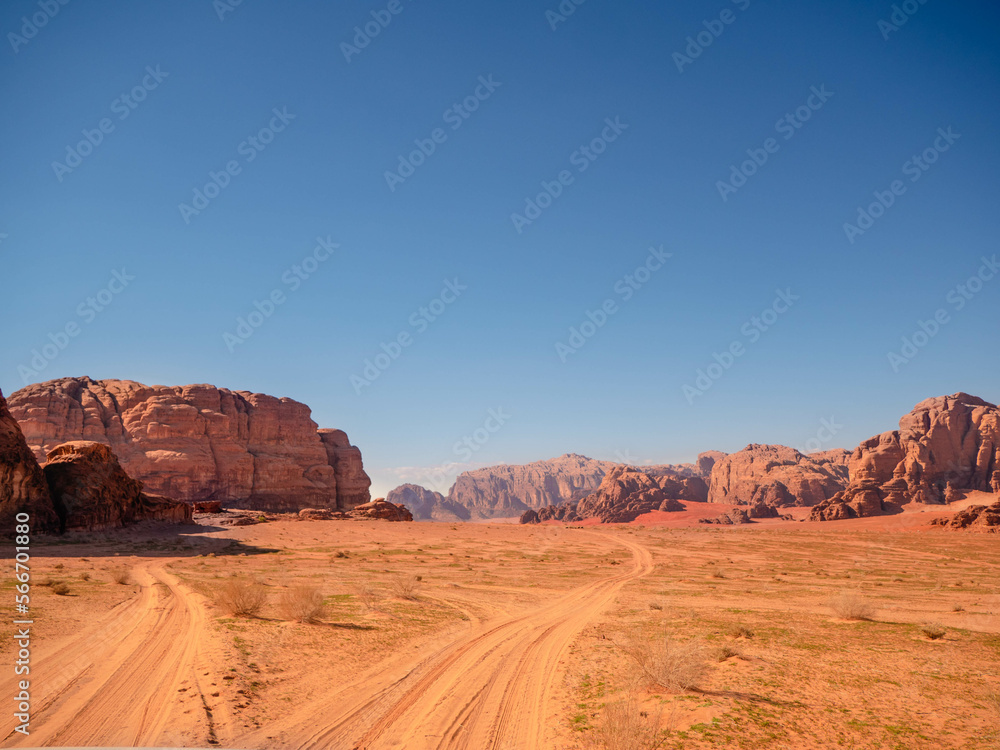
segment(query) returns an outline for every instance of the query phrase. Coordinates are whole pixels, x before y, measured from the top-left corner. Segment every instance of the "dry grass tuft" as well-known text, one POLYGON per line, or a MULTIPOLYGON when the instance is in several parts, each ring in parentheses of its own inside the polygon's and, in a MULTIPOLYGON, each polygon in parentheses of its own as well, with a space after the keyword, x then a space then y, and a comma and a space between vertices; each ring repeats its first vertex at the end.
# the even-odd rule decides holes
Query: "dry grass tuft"
POLYGON ((259 615, 267 600, 267 590, 261 583, 241 578, 231 578, 224 583, 217 592, 216 597, 217 604, 232 615, 238 616, 255 617, 259 615))
POLYGON ((117 566, 111 570, 112 580, 116 583, 122 585, 127 585, 131 583, 131 572, 126 566, 117 566))
POLYGON ((408 600, 417 600, 416 592, 418 585, 418 580, 416 576, 410 575, 409 576, 397 575, 391 580, 390 585, 391 591, 396 597, 408 600))
POLYGON ((664 609, 663 604, 657 601, 649 602, 649 609, 657 611, 661 611, 664 609))
POLYGON ((69 585, 61 581, 52 581, 49 585, 54 594, 65 596, 70 594, 70 589, 69 585))
POLYGON ((921 626, 921 632, 931 640, 937 640, 942 638, 946 635, 946 630, 940 623, 926 623, 921 626))
POLYGON ((376 610, 383 597, 381 592, 372 585, 368 583, 363 583, 358 586, 357 591, 357 596, 367 610, 372 611, 376 610))
POLYGON ((326 610, 324 597, 319 589, 311 586, 304 585, 294 587, 283 592, 279 602, 279 608, 285 619, 308 624, 315 624, 320 622, 326 610))
POLYGON ((875 607, 859 593, 852 591, 844 591, 830 600, 829 605, 838 617, 848 620, 865 621, 873 620, 877 612, 875 607))
POLYGON ((644 711, 632 700, 625 700, 605 705, 597 724, 587 738, 587 746, 596 750, 657 750, 665 745, 668 735, 659 728, 659 717, 651 716, 644 711))
POLYGON ((733 628, 732 633, 733 637, 739 638, 752 639, 754 636, 754 631, 749 627, 745 625, 740 625, 733 628))
POLYGON ((695 641, 677 642, 665 636, 655 639, 650 639, 637 634, 617 646, 632 660, 639 673, 638 676, 647 680, 657 686, 672 692, 695 690, 708 671, 708 659, 704 647, 695 641))

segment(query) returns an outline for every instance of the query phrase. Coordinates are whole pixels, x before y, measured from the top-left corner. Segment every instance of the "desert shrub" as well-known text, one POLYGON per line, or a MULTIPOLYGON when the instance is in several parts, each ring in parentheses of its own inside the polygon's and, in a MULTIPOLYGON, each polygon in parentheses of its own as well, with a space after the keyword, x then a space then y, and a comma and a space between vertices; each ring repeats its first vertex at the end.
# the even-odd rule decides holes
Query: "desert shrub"
POLYGON ((54 569, 58 570, 62 570, 65 567, 63 563, 59 563, 54 566, 54 569))
POLYGON ((126 566, 117 566, 111 570, 112 580, 116 583, 122 585, 127 585, 131 583, 131 572, 126 566))
POLYGON ((363 583, 358 586, 357 591, 357 597, 368 610, 375 610, 382 598, 381 592, 372 585, 368 583, 363 583))
POLYGON ((258 616, 266 603, 267 597, 266 589, 261 583, 242 578, 230 578, 221 586, 216 595, 216 600, 219 606, 232 615, 252 617, 258 616))
POLYGON ((715 651, 716 658, 720 663, 732 657, 743 657, 743 652, 738 648, 732 645, 724 645, 717 648, 715 651))
POLYGON ((714 569, 711 574, 713 578, 718 579, 725 579, 726 577, 725 573, 721 570, 717 569, 714 569))
POLYGON ((695 690, 706 673, 708 668, 708 660, 703 646, 695 641, 679 642, 665 636, 651 639, 640 635, 634 635, 618 646, 633 662, 641 678, 669 691, 695 690))
POLYGON ((738 625, 732 629, 732 635, 737 638, 741 638, 750 639, 754 637, 754 631, 749 627, 745 625, 738 625))
POLYGON ((349 553, 344 550, 338 550, 333 556, 335 558, 340 559, 349 558, 349 553))
POLYGON ((303 585, 291 588, 285 591, 280 598, 279 607, 282 614, 286 619, 309 624, 314 624, 320 621, 326 609, 323 595, 317 588, 303 585))
POLYGON ((952 611, 957 613, 959 612, 963 612, 965 608, 960 604, 955 603, 952 607, 952 611))
POLYGON ((931 640, 937 640, 943 638, 946 633, 946 629, 938 623, 926 623, 921 626, 921 632, 931 640))
POLYGON ((50 585, 51 590, 58 595, 64 596, 69 595, 70 591, 69 585, 64 582, 60 581, 53 581, 50 585))
POLYGON ((595 750, 656 750, 664 746, 667 739, 666 733, 660 729, 658 718, 643 712, 632 699, 608 704, 604 708, 596 725, 587 738, 587 745, 595 750))
POLYGON ((79 576, 82 581, 89 581, 91 577, 91 573, 87 571, 83 571, 79 576))
POLYGON ((837 616, 843 619, 865 621, 874 619, 877 609, 859 593, 851 591, 844 591, 831 599, 829 604, 837 616))
POLYGON ((392 593, 397 597, 409 600, 413 600, 417 599, 416 592, 418 582, 416 577, 411 575, 409 576, 397 575, 391 581, 390 585, 392 593))
POLYGON ((663 611, 663 604, 657 601, 649 602, 649 609, 657 611, 663 611))

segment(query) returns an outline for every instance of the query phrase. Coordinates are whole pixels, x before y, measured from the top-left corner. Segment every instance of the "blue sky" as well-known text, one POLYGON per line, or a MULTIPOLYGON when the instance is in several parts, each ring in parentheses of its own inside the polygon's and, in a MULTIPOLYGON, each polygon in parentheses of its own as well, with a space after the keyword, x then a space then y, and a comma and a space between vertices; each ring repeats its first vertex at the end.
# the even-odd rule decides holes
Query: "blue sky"
POLYGON ((909 1, 906 23, 889 29, 893 3, 712 1, 677 4, 588 0, 560 21, 557 2, 425 3, 414 0, 344 3, 187 0, 119 6, 10 0, 0 12, 0 145, 1 387, 6 394, 28 383, 77 374, 167 384, 201 382, 295 398, 309 404, 319 425, 344 428, 361 449, 379 495, 402 481, 447 475, 471 465, 526 462, 568 452, 640 462, 685 462, 704 449, 738 450, 750 442, 848 448, 885 429, 923 398, 964 390, 998 402, 1000 273, 991 270, 1000 230, 996 183, 1000 167, 997 6, 987 2, 909 1), (368 21, 381 29, 363 48, 347 49, 368 21))

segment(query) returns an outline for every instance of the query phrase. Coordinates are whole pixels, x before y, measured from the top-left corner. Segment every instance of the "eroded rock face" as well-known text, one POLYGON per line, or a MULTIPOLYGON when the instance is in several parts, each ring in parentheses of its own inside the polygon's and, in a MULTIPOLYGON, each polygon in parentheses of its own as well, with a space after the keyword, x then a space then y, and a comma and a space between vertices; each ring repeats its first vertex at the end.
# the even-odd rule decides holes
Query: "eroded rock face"
POLYGON ((736 505, 749 505, 761 499, 760 492, 787 505, 813 506, 831 497, 846 486, 848 478, 847 467, 841 461, 843 452, 830 451, 807 456, 785 446, 751 444, 741 451, 724 457, 715 463, 710 479, 708 501, 736 505))
POLYGON ((367 501, 370 482, 361 465, 360 453, 339 429, 319 432, 308 407, 294 400, 200 385, 170 387, 115 380, 97 381, 84 377, 50 381, 21 389, 10 397, 10 407, 37 458, 67 440, 92 440, 109 446, 127 473, 143 482, 150 492, 188 502, 216 500, 229 507, 292 511, 308 506, 344 510, 367 501))
POLYGON ((444 497, 441 493, 413 484, 406 484, 392 490, 387 494, 386 501, 391 503, 404 505, 411 510, 415 519, 423 521, 462 521, 469 520, 471 513, 467 508, 444 497))
POLYGON ((17 513, 27 513, 30 517, 29 525, 34 530, 44 530, 58 528, 58 518, 55 512, 45 478, 36 458, 29 448, 18 423, 8 409, 6 401, 0 391, 0 526, 10 534, 15 527, 17 513))
POLYGON ((886 495, 875 482, 859 482, 838 493, 831 498, 820 503, 812 508, 809 521, 826 521, 875 516, 883 514, 892 507, 886 503, 886 495))
POLYGON ((630 467, 624 466, 617 466, 605 475, 597 491, 580 501, 577 505, 575 511, 580 518, 598 517, 604 523, 629 523, 642 514, 656 510, 667 511, 679 511, 684 509, 683 505, 677 500, 666 495, 656 478, 630 467))
POLYGON ((699 523, 705 524, 728 525, 742 525, 752 523, 751 517, 746 511, 741 508, 734 508, 729 511, 715 518, 709 519, 705 518, 699 519, 699 523))
POLYGON ((964 393, 926 399, 900 420, 899 430, 881 434, 861 443, 850 458, 850 484, 878 485, 885 501, 900 505, 911 502, 937 504, 944 502, 946 488, 950 482, 954 490, 997 491, 996 474, 1000 465, 1000 411, 995 405, 964 393))
POLYGON ((193 509, 191 505, 144 493, 142 483, 128 476, 108 446, 94 441, 72 441, 58 446, 48 453, 44 471, 55 510, 59 517, 61 529, 74 528, 96 529, 120 527, 132 522, 148 519, 176 521, 191 521, 193 509))
POLYGON ((990 506, 973 505, 957 513, 950 519, 938 519, 936 523, 952 530, 965 530, 989 533, 1000 533, 1000 501, 990 506))

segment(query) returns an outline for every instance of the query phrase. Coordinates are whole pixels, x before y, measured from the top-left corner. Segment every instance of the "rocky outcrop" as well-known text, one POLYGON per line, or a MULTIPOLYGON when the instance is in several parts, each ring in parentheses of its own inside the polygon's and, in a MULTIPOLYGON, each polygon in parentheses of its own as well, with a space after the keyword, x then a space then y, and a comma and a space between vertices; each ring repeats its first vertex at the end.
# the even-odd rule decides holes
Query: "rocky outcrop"
POLYGON ((0 391, 0 528, 5 529, 8 536, 13 532, 18 513, 28 513, 31 530, 46 530, 58 527, 58 518, 55 512, 44 475, 35 457, 26 442, 18 423, 8 409, 6 401, 0 391))
POLYGON ((520 518, 520 524, 533 524, 548 521, 574 522, 582 520, 577 511, 577 503, 567 503, 567 504, 556 506, 547 506, 538 510, 530 509, 526 511, 520 518))
POLYGON ((988 533, 1000 533, 1000 501, 989 506, 981 505, 973 505, 957 513, 951 518, 939 518, 932 522, 936 525, 941 525, 948 529, 976 531, 988 533))
POLYGON ((950 482, 954 490, 998 491, 1000 487, 996 475, 1000 470, 1000 411, 995 405, 964 393, 926 399, 900 420, 899 430, 882 434, 861 443, 850 458, 851 486, 878 486, 885 501, 901 505, 909 502, 939 504, 945 501, 945 491, 950 482))
POLYGON ((703 518, 699 519, 699 523, 705 524, 728 525, 742 525, 752 523, 751 517, 746 511, 741 508, 734 508, 729 511, 715 518, 703 518))
POLYGON ((362 468, 360 453, 339 430, 318 431, 307 406, 289 399, 217 388, 211 385, 149 386, 134 382, 81 377, 56 380, 27 387, 10 396, 10 411, 20 423, 28 443, 39 459, 58 444, 75 440, 92 440, 109 446, 127 473, 143 482, 150 492, 188 502, 216 500, 230 507, 285 511, 314 506, 345 510, 367 501, 370 481, 362 468))
POLYGON ((43 469, 55 510, 58 515, 61 529, 73 528, 96 529, 120 527, 133 522, 150 519, 182 522, 191 521, 193 509, 191 505, 144 493, 142 483, 128 476, 108 446, 92 441, 72 441, 56 447, 47 456, 47 462, 43 469))
POLYGON ((894 503, 886 503, 886 495, 875 482, 861 482, 852 485, 847 489, 838 493, 831 498, 820 503, 811 509, 809 520, 816 521, 842 520, 848 518, 857 518, 881 515, 890 510, 896 510, 894 503))
POLYGON ((470 520, 471 512, 465 507, 446 498, 440 493, 412 484, 406 484, 392 490, 387 494, 386 501, 391 503, 404 505, 410 509, 415 519, 419 521, 435 521, 452 522, 470 520))
POLYGON ((656 479, 634 468, 625 466, 617 466, 605 475, 597 491, 581 500, 575 508, 575 513, 581 518, 598 518, 604 523, 628 523, 645 513, 657 510, 664 511, 679 511, 684 509, 683 505, 675 499, 667 496, 656 479))
POLYGON ((402 522, 411 522, 415 519, 405 506, 397 505, 388 502, 382 498, 378 498, 370 502, 353 508, 347 515, 355 519, 370 520, 382 520, 402 522))
POLYGON ((708 502, 738 505, 750 505, 766 497, 784 505, 813 506, 833 496, 848 484, 848 467, 843 463, 844 451, 829 451, 808 456, 785 446, 751 444, 741 451, 725 456, 714 464, 709 485, 708 502))
POLYGON ((467 508, 473 518, 507 517, 522 514, 525 510, 578 501, 598 488, 606 473, 619 465, 611 462, 596 460, 574 454, 567 454, 558 458, 521 465, 501 465, 465 472, 458 476, 448 495, 449 500, 467 508))
POLYGON ((657 476, 656 480, 666 497, 677 500, 681 500, 689 502, 707 502, 709 490, 707 483, 699 476, 677 478, 670 476, 657 476))

